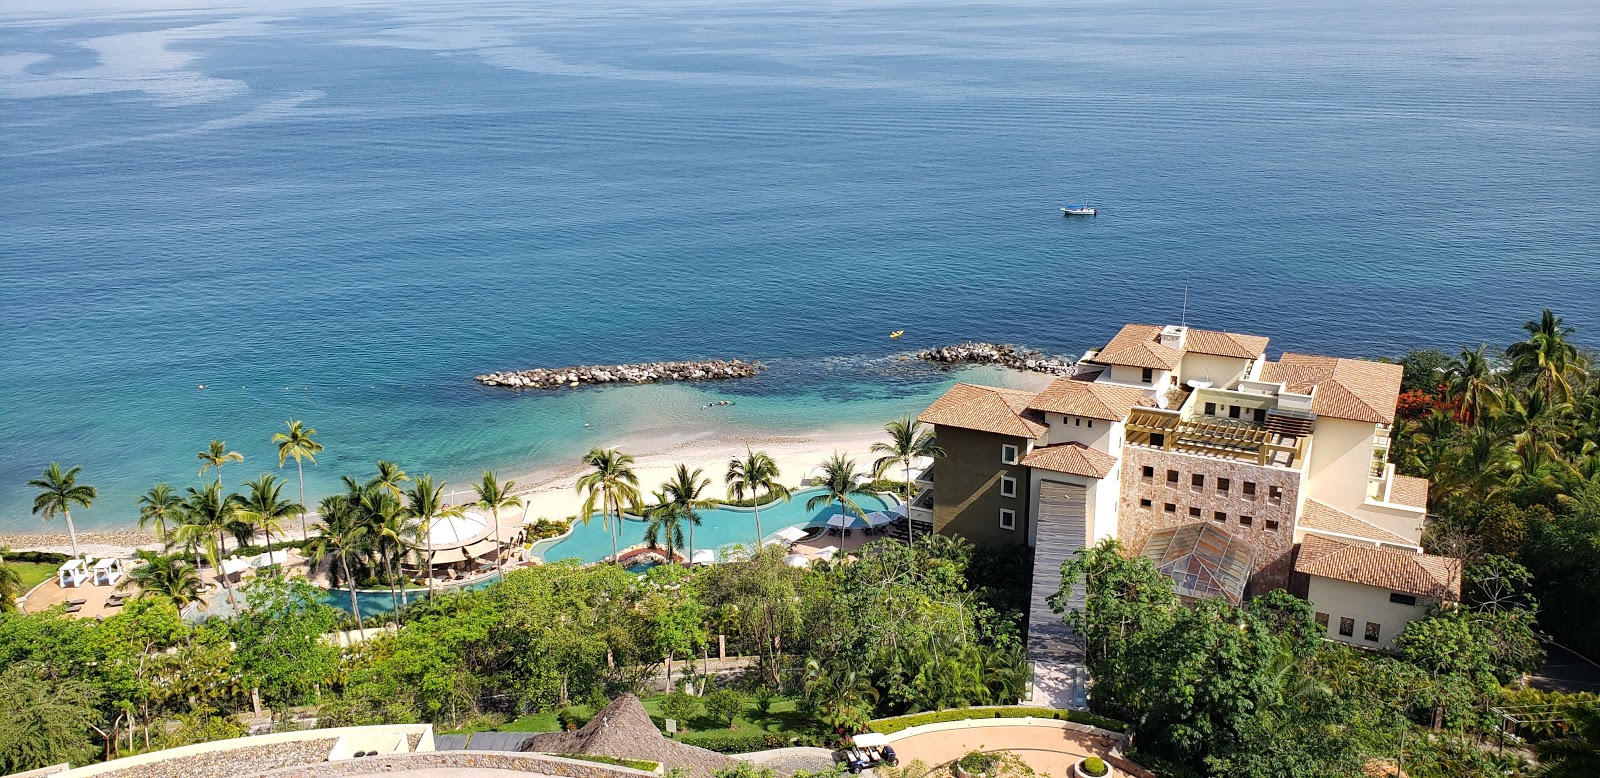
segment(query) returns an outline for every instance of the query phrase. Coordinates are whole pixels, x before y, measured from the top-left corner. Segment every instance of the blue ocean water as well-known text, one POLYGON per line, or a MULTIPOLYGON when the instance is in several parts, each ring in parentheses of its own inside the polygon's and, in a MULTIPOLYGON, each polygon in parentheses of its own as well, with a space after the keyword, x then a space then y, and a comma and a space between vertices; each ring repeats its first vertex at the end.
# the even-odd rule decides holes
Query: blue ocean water
POLYGON ((212 10, 77 12, 37 0, 0 7, 0 531, 37 529, 24 483, 52 460, 81 465, 102 499, 74 516, 84 528, 129 525, 136 496, 156 481, 192 482, 196 451, 216 437, 245 454, 229 483, 277 465, 267 438, 289 418, 306 419, 329 449, 307 478, 313 496, 381 457, 458 482, 487 467, 519 473, 561 462, 621 431, 709 428, 798 432, 870 424, 923 405, 953 379, 892 358, 905 350, 968 338, 1013 341, 1070 354, 1104 341, 1120 322, 1177 320, 1187 285, 1190 323, 1272 335, 1273 346, 1360 356, 1508 338, 1543 305, 1558 309, 1590 345, 1600 341, 1600 18, 1589 1, 1268 3, 1245 0, 946 3, 560 2, 223 3, 212 10), (768 359, 773 370, 751 383, 515 394, 475 386, 474 373, 531 366, 729 356, 768 359), (1061 219, 1056 207, 1085 198, 1103 209, 1096 219, 1061 219), (710 397, 738 398, 724 413, 702 409, 710 397))

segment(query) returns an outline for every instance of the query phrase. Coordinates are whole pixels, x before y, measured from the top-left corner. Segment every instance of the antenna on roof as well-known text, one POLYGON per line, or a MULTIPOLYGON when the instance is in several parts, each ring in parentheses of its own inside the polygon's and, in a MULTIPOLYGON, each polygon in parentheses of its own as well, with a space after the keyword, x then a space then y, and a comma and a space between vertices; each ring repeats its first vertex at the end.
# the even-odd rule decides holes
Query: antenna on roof
POLYGON ((1186 328, 1187 324, 1186 317, 1187 319, 1187 304, 1189 293, 1189 284, 1184 286, 1183 311, 1180 325, 1186 328))

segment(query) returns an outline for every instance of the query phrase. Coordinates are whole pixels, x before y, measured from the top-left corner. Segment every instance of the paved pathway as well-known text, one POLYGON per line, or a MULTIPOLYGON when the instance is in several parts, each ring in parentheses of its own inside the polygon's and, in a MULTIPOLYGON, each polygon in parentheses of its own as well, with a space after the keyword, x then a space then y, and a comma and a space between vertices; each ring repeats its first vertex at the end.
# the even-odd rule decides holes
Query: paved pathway
POLYGON ((817 772, 829 769, 833 764, 832 751, 824 748, 810 747, 789 747, 745 754, 740 757, 762 766, 771 768, 782 774, 791 774, 798 770, 817 772))
POLYGON ((1072 766, 1079 760, 1091 755, 1106 756, 1114 743, 1109 739, 1056 727, 1019 725, 955 729, 918 735, 894 741, 893 746, 903 766, 917 759, 932 767, 954 761, 972 750, 989 751, 1005 750, 1014 752, 1041 774, 1052 776, 1071 775, 1072 766))

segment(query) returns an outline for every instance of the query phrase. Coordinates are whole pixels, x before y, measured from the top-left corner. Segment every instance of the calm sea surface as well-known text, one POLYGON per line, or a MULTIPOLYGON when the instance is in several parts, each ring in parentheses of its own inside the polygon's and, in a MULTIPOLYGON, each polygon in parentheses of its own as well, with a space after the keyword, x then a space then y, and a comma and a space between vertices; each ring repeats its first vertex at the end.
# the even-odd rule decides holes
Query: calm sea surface
POLYGON ((193 483, 196 451, 218 436, 247 457, 226 470, 230 484, 277 465, 267 438, 289 418, 306 419, 329 449, 307 480, 316 495, 382 456, 459 482, 487 466, 517 473, 562 462, 624 430, 723 429, 798 433, 871 424, 923 405, 953 378, 892 359, 895 352, 968 338, 1013 341, 1070 354, 1104 341, 1121 321, 1176 321, 1187 284, 1191 324, 1269 334, 1280 347, 1365 356, 1509 337, 1546 305, 1600 343, 1600 18, 1594 2, 1307 2, 709 3, 431 2, 106 14, 0 8, 0 530, 37 529, 24 483, 53 459, 83 466, 102 499, 79 519, 88 528, 130 525, 135 497, 154 482, 193 483), (751 383, 515 394, 476 387, 471 375, 503 368, 734 355, 769 360, 773 371, 751 383), (1061 219, 1057 206, 1084 198, 1103 209, 1097 219, 1061 219))

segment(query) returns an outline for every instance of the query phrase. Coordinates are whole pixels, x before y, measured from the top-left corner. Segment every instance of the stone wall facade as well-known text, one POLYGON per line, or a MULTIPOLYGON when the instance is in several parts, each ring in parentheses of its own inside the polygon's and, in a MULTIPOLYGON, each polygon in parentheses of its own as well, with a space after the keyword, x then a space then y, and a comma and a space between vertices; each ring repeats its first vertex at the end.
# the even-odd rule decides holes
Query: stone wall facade
POLYGON ((1253 463, 1129 445, 1123 447, 1121 496, 1118 508, 1118 538, 1130 549, 1140 549, 1152 531, 1201 521, 1226 528, 1230 534, 1245 539, 1257 552, 1247 593, 1253 595, 1289 586, 1298 506, 1304 478, 1299 470, 1260 466, 1253 463), (1203 484, 1196 489, 1191 479, 1197 474, 1203 476, 1203 484), (1218 491, 1219 479, 1228 479, 1227 492, 1218 491), (1168 483, 1168 471, 1179 474, 1176 484, 1168 483), (1244 494, 1246 484, 1254 484, 1254 497, 1244 494), (1149 500, 1150 506, 1141 506, 1141 500, 1149 500))
MULTIPOLYGON (((338 738, 320 738, 316 739, 274 743, 211 751, 99 772, 108 778, 170 778, 177 775, 186 778, 233 778, 260 774, 287 766, 324 763, 338 738)), ((105 764, 114 769, 116 761, 105 764)))

